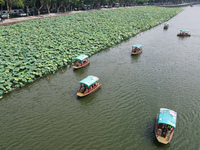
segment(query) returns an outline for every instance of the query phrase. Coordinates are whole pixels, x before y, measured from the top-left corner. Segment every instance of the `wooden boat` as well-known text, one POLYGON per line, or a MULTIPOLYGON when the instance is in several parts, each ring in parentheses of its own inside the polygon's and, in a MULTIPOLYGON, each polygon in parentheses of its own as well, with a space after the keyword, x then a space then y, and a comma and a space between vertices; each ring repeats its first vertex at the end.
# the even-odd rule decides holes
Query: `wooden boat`
POLYGON ((88 65, 90 62, 88 59, 88 56, 86 55, 81 55, 73 59, 75 60, 73 67, 75 69, 79 69, 84 67, 88 65))
POLYGON ((169 23, 164 23, 164 29, 168 29, 169 27, 169 23))
POLYGON ((80 86, 80 87, 77 91, 77 96, 79 97, 83 97, 88 95, 94 92, 98 89, 99 89, 101 85, 98 81, 99 81, 99 78, 95 76, 88 76, 88 77, 79 82, 80 86))
POLYGON ((155 130, 155 135, 157 139, 160 143, 167 144, 171 141, 174 131, 174 130, 176 127, 176 123, 177 113, 175 111, 165 108, 160 108, 159 114, 157 114, 155 130))
POLYGON ((191 34, 189 34, 189 30, 180 30, 180 33, 177 34, 177 36, 191 36, 191 34))
POLYGON ((138 44, 134 45, 132 47, 132 55, 136 55, 142 52, 142 45, 138 44))

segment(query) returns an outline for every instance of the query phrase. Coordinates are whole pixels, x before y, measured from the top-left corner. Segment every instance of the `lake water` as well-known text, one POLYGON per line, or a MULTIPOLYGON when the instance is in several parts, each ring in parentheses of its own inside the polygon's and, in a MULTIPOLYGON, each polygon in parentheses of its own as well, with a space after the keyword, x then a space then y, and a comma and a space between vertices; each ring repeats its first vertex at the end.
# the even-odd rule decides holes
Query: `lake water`
POLYGON ((200 38, 200 4, 193 7, 183 7, 183 11, 169 21, 169 30, 163 30, 163 24, 140 34, 116 46, 96 54, 90 57, 91 62, 89 66, 83 69, 75 71, 71 68, 65 68, 52 75, 40 79, 22 88, 16 90, 4 96, 0 101, 0 149, 3 150, 66 150, 144 150, 165 149, 172 150, 176 149, 185 150, 195 150, 200 149, 199 135, 200 131, 199 125, 200 123, 200 38), (153 132, 155 124, 155 119, 158 112, 161 107, 172 109, 177 112, 177 125, 174 135, 170 144, 164 145, 158 143, 153 132), (94 75, 100 78, 102 85, 100 89, 94 93, 84 98, 80 99, 76 97, 76 92, 79 87, 78 82, 89 75, 94 75), (137 56, 131 56, 131 47, 135 44, 143 44, 143 52, 137 56), (186 29, 190 30, 192 36, 182 38, 176 36, 180 29, 186 29))

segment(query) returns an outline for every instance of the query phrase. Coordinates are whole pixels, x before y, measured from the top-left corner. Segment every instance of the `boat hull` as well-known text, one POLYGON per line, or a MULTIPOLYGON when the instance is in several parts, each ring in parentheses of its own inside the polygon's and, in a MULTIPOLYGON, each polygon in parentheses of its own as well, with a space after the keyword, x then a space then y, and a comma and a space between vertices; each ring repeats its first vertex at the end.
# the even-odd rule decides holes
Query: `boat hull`
POLYGON ((87 62, 82 65, 76 66, 75 65, 73 66, 74 70, 80 69, 87 66, 88 64, 89 66, 90 61, 88 60, 87 62))
POLYGON ((165 29, 165 30, 169 28, 169 26, 164 26, 163 29, 165 29))
POLYGON ((134 55, 140 54, 142 52, 142 48, 141 50, 139 50, 135 52, 132 51, 131 54, 134 55))
POLYGON ((101 84, 99 83, 96 87, 91 90, 92 91, 81 93, 83 92, 77 92, 77 96, 80 97, 84 97, 94 92, 98 89, 100 88, 101 84))
POLYGON ((156 119, 155 134, 156 138, 158 141, 159 142, 163 144, 167 144, 171 141, 173 134, 174 131, 173 131, 170 133, 169 134, 167 131, 166 136, 161 135, 163 134, 162 131, 163 133, 162 128, 161 126, 163 125, 158 124, 158 113, 156 119))
POLYGON ((186 37, 192 36, 189 34, 187 35, 177 34, 177 36, 186 37))

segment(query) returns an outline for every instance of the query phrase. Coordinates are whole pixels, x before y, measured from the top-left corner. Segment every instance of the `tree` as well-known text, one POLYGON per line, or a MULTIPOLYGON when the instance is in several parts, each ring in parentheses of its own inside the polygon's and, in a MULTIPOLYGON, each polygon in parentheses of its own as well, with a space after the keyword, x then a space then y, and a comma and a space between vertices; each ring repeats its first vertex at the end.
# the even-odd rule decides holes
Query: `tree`
POLYGON ((35 1, 33 0, 23 0, 23 3, 26 8, 27 14, 27 16, 29 16, 29 12, 28 8, 31 6, 33 6, 35 1))
POLYGON ((68 5, 71 0, 57 0, 58 3, 57 12, 59 12, 59 10, 62 6, 64 9, 64 13, 66 11, 67 7, 70 7, 68 5))
POLYGON ((85 4, 90 5, 91 5, 92 9, 94 6, 94 4, 99 0, 84 0, 85 4))
POLYGON ((69 9, 72 3, 72 1, 77 1, 75 0, 57 0, 58 4, 59 4, 57 8, 57 12, 59 12, 59 10, 62 6, 64 9, 64 11, 65 13, 68 7, 69 9))
POLYGON ((1 9, 1 13, 2 15, 3 6, 5 5, 5 1, 4 0, 0 0, 1 9))
POLYGON ((8 10, 7 14, 7 18, 9 18, 9 15, 11 11, 13 6, 22 7, 23 9, 24 5, 22 0, 6 0, 7 12, 8 10))
POLYGON ((63 6, 64 10, 65 13, 68 7, 69 9, 72 1, 72 0, 64 0, 63 6))
POLYGON ((37 10, 38 14, 39 15, 40 15, 40 11, 44 5, 45 4, 45 0, 39 0, 39 3, 35 3, 38 1, 34 0, 33 0, 34 2, 34 8, 37 10))
POLYGON ((63 4, 63 0, 57 0, 57 13, 58 13, 60 8, 61 8, 63 4))
POLYGON ((44 2, 48 10, 49 15, 50 14, 50 10, 52 3, 54 3, 58 0, 45 0, 44 2))

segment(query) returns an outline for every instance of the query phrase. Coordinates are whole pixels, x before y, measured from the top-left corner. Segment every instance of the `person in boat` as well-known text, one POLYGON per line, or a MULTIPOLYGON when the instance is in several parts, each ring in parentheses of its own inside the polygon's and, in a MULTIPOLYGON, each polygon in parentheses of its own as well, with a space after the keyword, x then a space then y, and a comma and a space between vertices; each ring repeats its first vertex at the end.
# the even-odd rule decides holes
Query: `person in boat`
POLYGON ((96 82, 91 86, 94 88, 96 87, 96 82))
POLYGON ((134 49, 134 53, 136 53, 139 49, 140 48, 136 47, 134 49))
POLYGON ((80 85, 80 92, 83 93, 85 89, 86 88, 82 85, 80 85))
POLYGON ((89 91, 88 86, 86 86, 86 88, 84 92, 84 93, 88 93, 89 91))
POLYGON ((173 131, 173 127, 171 127, 171 133, 173 131))
POLYGON ((89 91, 89 87, 87 85, 86 87, 86 91, 88 92, 89 91))
POLYGON ((171 130, 171 126, 169 124, 167 127, 167 130, 171 130))
POLYGON ((89 91, 92 91, 93 90, 92 86, 90 86, 89 91))
POLYGON ((76 65, 79 66, 79 62, 77 62, 76 65))
POLYGON ((86 60, 83 60, 82 64, 83 62, 83 64, 87 62, 88 60, 89 59, 84 59, 86 60))
POLYGON ((167 128, 165 124, 163 131, 164 131, 164 136, 166 134, 167 128))
POLYGON ((75 59, 74 65, 78 64, 77 63, 77 61, 75 59))

